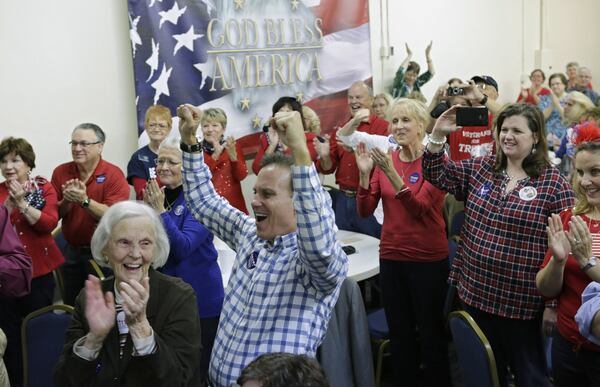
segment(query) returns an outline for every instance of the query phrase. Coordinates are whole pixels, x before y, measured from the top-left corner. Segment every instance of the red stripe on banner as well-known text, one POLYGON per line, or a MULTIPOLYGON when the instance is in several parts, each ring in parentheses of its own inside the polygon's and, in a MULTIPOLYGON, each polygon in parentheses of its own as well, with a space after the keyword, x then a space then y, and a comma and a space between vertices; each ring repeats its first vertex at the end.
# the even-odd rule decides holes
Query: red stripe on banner
POLYGON ((320 5, 311 8, 316 17, 321 18, 323 22, 322 30, 324 35, 330 34, 341 30, 355 28, 361 25, 369 22, 368 0, 321 0, 320 5))
POLYGON ((342 91, 337 93, 331 94, 313 99, 304 104, 315 110, 321 122, 321 134, 332 134, 337 127, 345 124, 350 117, 347 99, 347 91, 342 91))

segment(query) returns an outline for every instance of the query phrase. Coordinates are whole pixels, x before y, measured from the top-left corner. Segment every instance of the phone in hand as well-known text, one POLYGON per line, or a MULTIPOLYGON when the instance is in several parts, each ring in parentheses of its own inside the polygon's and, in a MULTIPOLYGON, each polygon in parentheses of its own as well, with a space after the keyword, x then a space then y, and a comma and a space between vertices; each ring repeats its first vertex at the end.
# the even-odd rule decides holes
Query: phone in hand
POLYGON ((459 106, 456 111, 456 126, 488 126, 488 111, 487 107, 483 106, 478 106, 474 107, 468 106, 459 106))

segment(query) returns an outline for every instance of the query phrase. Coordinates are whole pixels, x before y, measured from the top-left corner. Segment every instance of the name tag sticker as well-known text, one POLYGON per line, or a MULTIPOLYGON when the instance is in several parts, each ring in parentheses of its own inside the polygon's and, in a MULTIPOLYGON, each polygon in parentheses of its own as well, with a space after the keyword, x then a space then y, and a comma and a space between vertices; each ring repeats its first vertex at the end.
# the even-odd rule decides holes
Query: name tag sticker
POLYGON ((535 187, 528 186, 520 189, 519 193, 519 197, 523 200, 527 201, 531 201, 537 197, 537 191, 535 187))
POLYGON ((100 176, 96 176, 96 181, 98 184, 102 184, 106 179, 106 176, 104 175, 98 175, 100 176))

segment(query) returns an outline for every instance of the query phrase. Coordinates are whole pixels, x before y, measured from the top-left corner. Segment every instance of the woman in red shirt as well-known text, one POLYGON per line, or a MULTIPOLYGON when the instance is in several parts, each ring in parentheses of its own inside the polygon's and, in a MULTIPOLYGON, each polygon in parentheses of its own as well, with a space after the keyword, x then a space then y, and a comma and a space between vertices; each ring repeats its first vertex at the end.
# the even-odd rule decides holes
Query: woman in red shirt
POLYGON ((380 277, 384 307, 389 327, 393 362, 397 380, 402 380, 408 386, 418 385, 418 375, 420 360, 424 366, 425 386, 450 386, 447 345, 443 317, 443 306, 446 295, 449 268, 448 261, 448 247, 442 210, 446 193, 423 179, 422 167, 423 147, 422 143, 429 120, 427 108, 423 103, 410 99, 399 99, 390 110, 390 132, 400 148, 386 153, 375 147, 368 155, 362 142, 355 152, 360 175, 360 184, 357 196, 357 212, 363 217, 372 215, 381 197, 383 205, 384 218, 380 246, 380 277), (418 328, 420 341, 416 341, 415 328, 418 328), (421 359, 414 354, 421 352, 421 359))
POLYGON ((522 88, 519 96, 516 102, 521 102, 536 105, 540 103, 542 97, 545 98, 550 98, 551 92, 548 88, 544 87, 543 84, 545 81, 545 76, 544 72, 540 69, 536 69, 531 72, 530 76, 531 86, 528 88, 522 88))
POLYGON ((585 123, 574 128, 576 149, 575 158, 576 177, 573 183, 577 201, 574 208, 565 210, 559 214, 553 214, 549 220, 548 234, 549 248, 542 266, 536 277, 536 286, 543 296, 558 299, 557 323, 552 346, 552 369, 554 380, 554 386, 600 386, 600 347, 581 336, 574 316, 581 305, 581 295, 586 286, 593 281, 600 282, 600 267, 596 257, 600 255, 600 130, 598 123, 585 123))
POLYGON ((13 298, 0 298, 0 327, 8 337, 8 344, 4 358, 12 385, 20 385, 22 377, 22 366, 20 332, 20 326, 23 318, 32 311, 52 304, 55 286, 52 271, 63 263, 64 259, 51 234, 58 222, 57 195, 51 183, 40 176, 31 179, 30 174, 35 165, 35 154, 30 144, 24 139, 9 137, 0 142, 0 170, 5 180, 0 185, 0 200, 8 210, 11 222, 17 233, 26 251, 32 257, 32 271, 31 292, 23 297, 13 298))
MULTIPOLYGON (((256 156, 253 162, 252 167, 253 172, 257 175, 261 168, 261 161, 265 154, 270 154, 276 152, 282 152, 291 156, 291 151, 280 141, 276 131, 272 128, 267 128, 267 132, 262 134, 259 139, 259 148, 256 156)), ((317 133, 309 132, 307 127, 305 118, 303 112, 302 106, 294 97, 281 97, 275 103, 272 108, 273 117, 278 112, 298 111, 301 115, 308 147, 311 158, 314 162, 317 158, 317 154, 314 145, 314 140, 317 136, 317 133)))
POLYGON ((248 174, 247 168, 243 154, 240 147, 236 142, 234 138, 230 136, 225 139, 224 134, 227 123, 227 117, 225 112, 219 108, 211 108, 204 111, 201 122, 204 139, 202 144, 204 151, 204 159, 212 174, 212 182, 217 192, 222 196, 229 201, 230 204, 248 215, 248 213, 241 187, 241 182, 248 174))

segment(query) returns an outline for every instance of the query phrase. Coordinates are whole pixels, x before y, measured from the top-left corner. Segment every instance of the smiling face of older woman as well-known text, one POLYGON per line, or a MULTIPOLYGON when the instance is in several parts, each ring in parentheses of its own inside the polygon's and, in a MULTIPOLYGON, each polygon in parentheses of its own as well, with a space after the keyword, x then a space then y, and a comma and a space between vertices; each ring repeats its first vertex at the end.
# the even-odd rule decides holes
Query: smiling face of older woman
POLYGON ((118 222, 113 228, 103 252, 114 272, 117 282, 129 282, 134 279, 140 281, 146 276, 155 257, 156 245, 156 238, 154 225, 150 218, 143 216, 126 218, 118 222))

